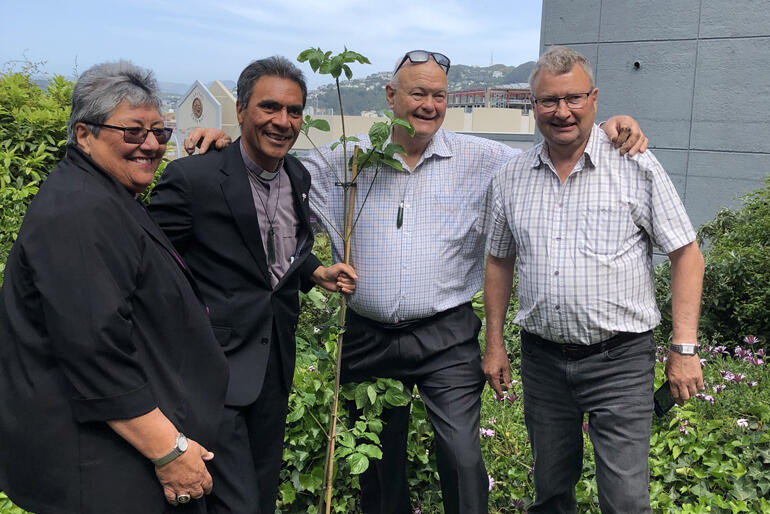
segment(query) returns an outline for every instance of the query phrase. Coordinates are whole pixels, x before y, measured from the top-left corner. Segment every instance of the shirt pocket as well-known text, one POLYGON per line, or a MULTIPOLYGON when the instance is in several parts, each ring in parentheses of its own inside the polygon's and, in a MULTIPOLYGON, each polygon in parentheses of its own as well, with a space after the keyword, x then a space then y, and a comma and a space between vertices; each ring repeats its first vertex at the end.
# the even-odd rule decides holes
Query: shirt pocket
POLYGON ((582 209, 581 226, 584 242, 584 247, 587 252, 599 255, 614 255, 619 253, 627 241, 637 231, 627 203, 620 201, 595 205, 587 205, 582 209))

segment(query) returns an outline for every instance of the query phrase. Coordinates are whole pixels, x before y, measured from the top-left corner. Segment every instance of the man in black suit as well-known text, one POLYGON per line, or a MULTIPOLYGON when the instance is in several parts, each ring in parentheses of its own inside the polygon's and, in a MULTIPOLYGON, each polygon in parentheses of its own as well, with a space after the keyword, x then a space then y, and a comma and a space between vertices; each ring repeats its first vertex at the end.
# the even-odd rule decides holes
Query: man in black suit
POLYGON ((308 291, 315 283, 331 291, 353 292, 356 277, 352 268, 340 263, 325 269, 311 253, 313 238, 309 222, 308 195, 310 176, 298 160, 287 154, 299 135, 307 89, 301 72, 285 58, 273 57, 252 62, 239 76, 237 110, 242 137, 224 151, 177 160, 169 164, 152 195, 150 213, 179 250, 193 272, 208 305, 214 332, 226 353, 231 371, 225 410, 215 448, 216 462, 211 468, 216 487, 208 500, 209 512, 273 514, 280 469, 288 397, 295 361, 295 330, 299 311, 298 290, 308 291))

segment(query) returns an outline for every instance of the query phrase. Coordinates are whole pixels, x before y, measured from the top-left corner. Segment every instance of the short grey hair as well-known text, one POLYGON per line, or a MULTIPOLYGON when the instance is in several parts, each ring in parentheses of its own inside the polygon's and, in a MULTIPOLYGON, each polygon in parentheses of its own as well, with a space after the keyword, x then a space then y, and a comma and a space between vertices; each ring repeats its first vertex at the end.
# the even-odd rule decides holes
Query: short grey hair
POLYGON ((302 93, 302 106, 305 107, 307 91, 304 75, 293 63, 284 57, 280 56, 273 56, 253 61, 241 72, 237 84, 237 99, 242 109, 247 108, 253 89, 254 85, 262 76, 272 76, 281 78, 291 80, 298 84, 302 93))
POLYGON ((539 58, 529 78, 530 90, 534 96, 533 85, 537 75, 543 71, 547 71, 556 75, 566 74, 576 65, 580 66, 589 78, 592 91, 594 87, 594 81, 593 72, 590 63, 586 57, 578 52, 563 46, 552 46, 539 58))
MULTIPOLYGON (((145 105, 154 107, 160 112, 162 103, 156 79, 152 71, 141 68, 128 61, 121 60, 114 62, 108 62, 95 65, 81 74, 73 89, 71 114, 67 124, 68 143, 77 144, 75 126, 77 122, 103 123, 108 119, 121 102, 126 101, 133 107, 145 105)), ((88 124, 93 135, 98 136, 100 127, 88 124)))

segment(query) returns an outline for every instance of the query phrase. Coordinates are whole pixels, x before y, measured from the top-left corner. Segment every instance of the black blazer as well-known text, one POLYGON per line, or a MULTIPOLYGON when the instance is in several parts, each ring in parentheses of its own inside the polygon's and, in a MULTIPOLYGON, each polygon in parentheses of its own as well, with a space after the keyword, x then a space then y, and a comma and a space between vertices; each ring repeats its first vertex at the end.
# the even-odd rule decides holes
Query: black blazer
POLYGON ((224 150, 175 160, 168 165, 152 194, 150 209, 152 216, 180 252, 192 271, 208 306, 215 335, 225 351, 230 367, 230 379, 226 401, 228 405, 245 405, 254 401, 260 393, 265 374, 273 324, 276 328, 286 390, 290 389, 295 361, 295 332, 299 311, 298 290, 308 291, 313 285, 309 278, 320 263, 311 253, 313 240, 309 219, 308 193, 310 186, 310 175, 297 159, 289 155, 285 157, 284 166, 291 182, 295 209, 301 224, 298 246, 293 263, 274 290, 270 283, 266 258, 251 190, 238 139, 224 150))
MULTIPOLYGON (((106 420, 133 418, 157 407, 184 433, 207 447, 213 445, 221 416, 227 380, 227 362, 212 333, 204 305, 195 291, 193 278, 176 257, 172 246, 131 193, 73 145, 50 175, 29 207, 17 240, 9 254, 0 301, 0 485, 16 503, 37 513, 155 513, 170 510, 154 472, 154 465, 107 426, 106 420)), ((192 502, 185 510, 202 508, 201 502, 192 502)))

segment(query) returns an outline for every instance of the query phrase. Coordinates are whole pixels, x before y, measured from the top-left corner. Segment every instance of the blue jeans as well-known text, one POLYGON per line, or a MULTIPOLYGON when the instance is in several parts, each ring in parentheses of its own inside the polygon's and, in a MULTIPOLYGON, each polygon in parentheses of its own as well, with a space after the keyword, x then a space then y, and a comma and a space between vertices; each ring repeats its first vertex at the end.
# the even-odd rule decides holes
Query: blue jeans
POLYGON ((582 424, 585 412, 589 417, 588 433, 594 446, 598 495, 602 513, 650 513, 648 460, 653 402, 655 348, 651 332, 627 335, 623 342, 605 351, 581 358, 569 357, 563 353, 558 345, 522 331, 522 377, 525 420, 535 462, 534 470, 535 502, 527 511, 531 513, 576 513, 575 487, 581 475, 583 456, 582 424))

